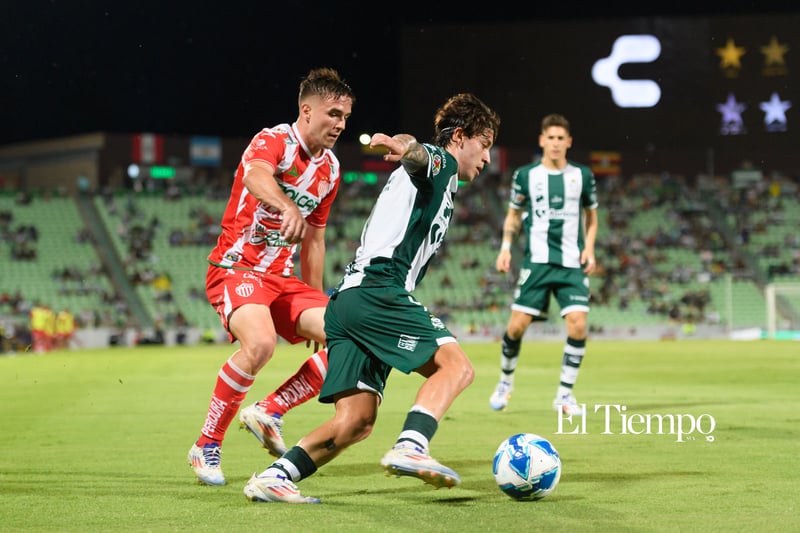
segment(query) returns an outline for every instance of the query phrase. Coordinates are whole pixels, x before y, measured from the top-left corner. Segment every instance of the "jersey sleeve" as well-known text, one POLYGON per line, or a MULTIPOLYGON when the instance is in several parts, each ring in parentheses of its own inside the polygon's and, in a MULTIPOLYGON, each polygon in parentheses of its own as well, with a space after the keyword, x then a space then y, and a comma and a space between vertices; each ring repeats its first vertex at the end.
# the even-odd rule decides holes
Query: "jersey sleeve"
POLYGON ((253 137, 249 145, 242 155, 242 164, 245 165, 255 161, 265 162, 274 168, 278 168, 278 165, 282 158, 285 146, 285 140, 286 134, 282 127, 279 126, 274 128, 266 128, 262 130, 253 137))
POLYGON ((587 167, 582 167, 583 183, 581 203, 583 208, 596 209, 598 205, 596 186, 596 181, 591 169, 587 167))
POLYGON ((518 210, 522 210, 527 206, 528 200, 528 193, 527 182, 523 178, 527 173, 523 171, 523 167, 514 171, 511 180, 509 204, 509 207, 518 210))
POLYGON ((409 172, 401 165, 410 179, 412 184, 418 188, 423 188, 431 186, 432 182, 439 174, 446 164, 446 152, 441 148, 431 144, 425 143, 420 144, 426 151, 428 155, 428 164, 414 173, 409 172))

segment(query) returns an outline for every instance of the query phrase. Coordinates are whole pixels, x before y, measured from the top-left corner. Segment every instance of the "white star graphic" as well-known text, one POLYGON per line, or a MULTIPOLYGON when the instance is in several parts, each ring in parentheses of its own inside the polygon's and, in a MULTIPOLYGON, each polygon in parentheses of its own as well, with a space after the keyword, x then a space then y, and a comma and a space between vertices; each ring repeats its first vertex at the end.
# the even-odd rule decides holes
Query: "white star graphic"
POLYGON ((745 110, 746 106, 742 103, 737 102, 733 93, 729 93, 726 103, 716 105, 717 110, 722 114, 723 123, 727 123, 731 122, 742 123, 741 113, 745 110))
POLYGON ((722 114, 722 118, 720 130, 720 134, 725 135, 740 135, 746 133, 746 129, 741 115, 746 108, 745 104, 737 102, 733 93, 729 93, 726 103, 716 105, 717 110, 722 114))
POLYGON ((769 101, 763 102, 759 104, 761 110, 765 112, 764 122, 767 126, 775 122, 785 125, 787 121, 785 113, 791 106, 791 101, 782 101, 777 92, 773 92, 769 101))

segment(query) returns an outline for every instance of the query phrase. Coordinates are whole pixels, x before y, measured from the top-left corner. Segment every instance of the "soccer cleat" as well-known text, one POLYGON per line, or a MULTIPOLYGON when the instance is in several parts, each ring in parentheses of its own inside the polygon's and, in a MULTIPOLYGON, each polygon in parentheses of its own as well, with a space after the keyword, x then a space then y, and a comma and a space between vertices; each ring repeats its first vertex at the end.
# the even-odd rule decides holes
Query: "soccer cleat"
POLYGON ((583 408, 577 402, 576 398, 570 393, 564 395, 558 396, 553 400, 553 407, 555 411, 560 411, 567 415, 572 415, 583 416, 583 408))
POLYGON ((261 443, 263 448, 267 449, 270 454, 276 457, 280 457, 287 451, 282 434, 282 426, 283 422, 281 418, 270 415, 260 408, 256 403, 241 410, 239 417, 241 428, 249 430, 261 443))
POLYGON ((494 392, 490 398, 489 402, 492 409, 497 410, 504 410, 507 405, 514 387, 510 382, 501 380, 496 387, 494 392))
POLYGON ((320 503, 320 499, 311 497, 303 497, 296 485, 291 481, 278 477, 260 477, 254 474, 245 486, 243 492, 248 500, 256 502, 264 502, 269 503, 273 502, 284 503, 309 503, 313 504, 320 503))
POLYGON ((381 461, 387 476, 393 475, 398 476, 410 476, 415 477, 437 488, 445 487, 450 488, 457 486, 461 483, 460 477, 456 472, 441 464, 417 447, 395 447, 388 451, 384 456, 381 461))
POLYGON ((221 447, 217 444, 207 444, 201 448, 195 444, 191 448, 188 455, 188 462, 195 472, 198 478, 199 482, 209 485, 225 485, 226 481, 220 465, 222 452, 221 447))

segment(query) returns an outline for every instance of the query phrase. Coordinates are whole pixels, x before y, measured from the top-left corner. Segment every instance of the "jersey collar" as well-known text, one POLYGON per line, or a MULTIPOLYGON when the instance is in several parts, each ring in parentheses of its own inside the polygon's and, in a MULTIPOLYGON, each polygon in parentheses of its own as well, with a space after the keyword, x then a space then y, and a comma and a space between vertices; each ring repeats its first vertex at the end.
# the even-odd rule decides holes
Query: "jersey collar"
POLYGON ((295 121, 291 126, 294 136, 297 140, 312 163, 319 164, 324 160, 327 151, 324 147, 320 156, 316 158, 313 157, 304 140, 300 134, 297 128, 297 124, 295 121))

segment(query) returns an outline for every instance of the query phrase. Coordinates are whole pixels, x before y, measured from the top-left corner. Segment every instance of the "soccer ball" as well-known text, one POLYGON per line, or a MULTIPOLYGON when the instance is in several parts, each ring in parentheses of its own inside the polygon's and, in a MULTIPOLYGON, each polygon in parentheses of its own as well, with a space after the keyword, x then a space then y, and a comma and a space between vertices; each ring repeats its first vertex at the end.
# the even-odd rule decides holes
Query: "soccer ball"
POLYGON ((559 454, 548 440, 538 435, 529 433, 521 433, 512 436, 503 441, 498 447, 493 460, 493 474, 500 490, 515 500, 529 501, 542 499, 554 491, 559 482, 562 468, 559 454))

